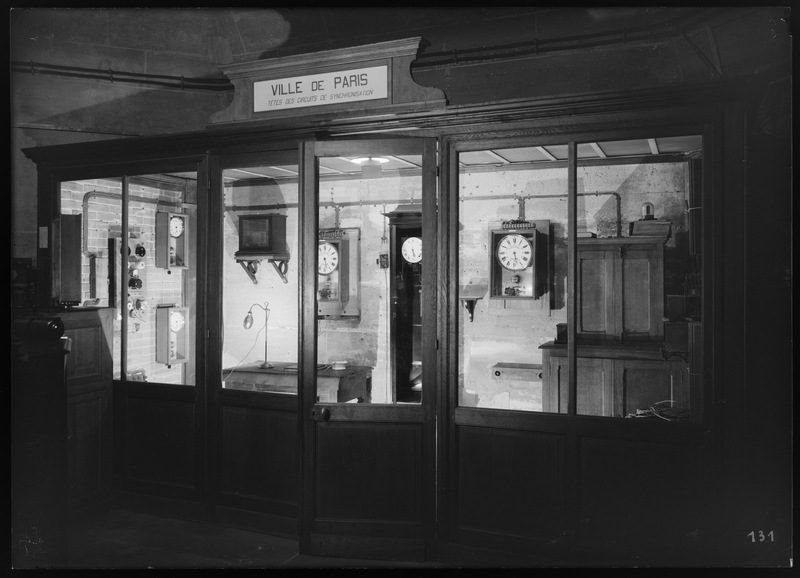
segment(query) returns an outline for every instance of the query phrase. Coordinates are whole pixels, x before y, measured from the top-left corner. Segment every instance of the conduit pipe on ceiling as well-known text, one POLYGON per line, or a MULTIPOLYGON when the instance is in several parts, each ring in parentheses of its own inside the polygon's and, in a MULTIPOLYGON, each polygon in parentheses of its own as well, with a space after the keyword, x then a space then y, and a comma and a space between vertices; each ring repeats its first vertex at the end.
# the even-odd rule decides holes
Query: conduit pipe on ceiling
MULTIPOLYGON (((487 200, 510 199, 526 201, 532 199, 557 198, 567 198, 568 194, 560 194, 556 195, 509 195, 460 197, 460 201, 474 201, 487 200)), ((331 207, 336 208, 346 206, 379 206, 389 204, 406 204, 414 201, 407 199, 389 199, 378 202, 348 201, 342 202, 320 202, 319 207, 331 207)), ((294 208, 298 207, 298 203, 279 203, 277 204, 240 206, 234 205, 228 205, 223 208, 230 212, 245 211, 264 211, 294 208)), ((616 212, 616 236, 621 238, 621 194, 612 191, 606 192, 600 191, 591 193, 577 193, 578 197, 593 196, 615 196, 616 212)))
MULTIPOLYGON (((527 42, 476 48, 457 49, 420 55, 411 65, 412 70, 456 66, 515 59, 559 52, 581 50, 616 45, 628 45, 638 43, 652 43, 677 38, 691 42, 685 30, 701 17, 707 19, 720 9, 702 9, 686 17, 667 20, 655 24, 620 29, 594 34, 548 39, 534 39, 527 42)), ((58 65, 29 61, 11 61, 11 72, 52 75, 174 88, 223 92, 233 90, 233 86, 227 78, 189 78, 181 76, 148 74, 105 69, 58 65)))
POLYGON ((12 72, 60 76, 114 82, 137 84, 170 88, 222 92, 233 90, 233 86, 227 78, 191 78, 182 76, 149 74, 121 71, 110 69, 95 69, 83 67, 56 65, 38 62, 11 61, 11 68, 12 72))
POLYGON ((658 23, 612 30, 599 33, 547 39, 535 39, 524 42, 469 49, 460 49, 422 54, 410 65, 413 70, 447 67, 516 59, 560 52, 583 50, 620 45, 663 42, 674 39, 686 40, 697 50, 684 30, 700 18, 708 19, 718 9, 703 9, 686 17, 667 19, 658 23))

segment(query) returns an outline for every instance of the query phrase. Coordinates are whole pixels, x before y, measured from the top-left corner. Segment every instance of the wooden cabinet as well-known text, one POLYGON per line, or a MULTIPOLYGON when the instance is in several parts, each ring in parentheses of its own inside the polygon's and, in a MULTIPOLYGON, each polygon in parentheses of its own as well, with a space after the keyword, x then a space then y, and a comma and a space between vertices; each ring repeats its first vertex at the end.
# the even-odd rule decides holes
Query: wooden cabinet
POLYGON ((67 419, 67 472, 70 504, 75 507, 86 507, 110 497, 112 476, 112 409, 112 317, 114 310, 107 308, 59 312, 58 316, 64 324, 64 336, 69 338, 69 352, 66 357, 67 419))
MULTIPOLYGON (((661 402, 672 402, 675 407, 686 409, 691 408, 691 393, 688 366, 683 360, 664 360, 660 349, 650 346, 579 346, 577 363, 577 414, 613 417, 624 417, 648 410, 652 405, 661 402)), ((568 367, 566 346, 550 343, 543 345, 543 411, 567 414, 568 402, 568 367)))
MULTIPOLYGON (((578 388, 577 411, 579 415, 612 415, 613 403, 613 361, 606 359, 579 358, 577 362, 578 380, 580 384, 578 388)), ((543 367, 544 371, 543 380, 543 411, 557 413, 567 413, 568 403, 568 390, 567 386, 569 382, 567 357, 545 353, 543 367)))
POLYGON ((62 339, 63 327, 60 321, 44 314, 12 311, 14 318, 11 348, 12 352, 10 402, 11 461, 9 471, 11 483, 11 555, 13 568, 63 568, 67 560, 68 540, 66 528, 69 517, 66 507, 67 453, 67 431, 65 372, 66 340, 62 339), (38 331, 43 326, 46 330, 43 334, 38 331), (35 324, 36 330, 28 330, 35 324))
POLYGON ((578 239, 578 282, 577 332, 582 336, 600 339, 651 339, 663 335, 664 289, 664 237, 627 237, 608 239, 578 239))

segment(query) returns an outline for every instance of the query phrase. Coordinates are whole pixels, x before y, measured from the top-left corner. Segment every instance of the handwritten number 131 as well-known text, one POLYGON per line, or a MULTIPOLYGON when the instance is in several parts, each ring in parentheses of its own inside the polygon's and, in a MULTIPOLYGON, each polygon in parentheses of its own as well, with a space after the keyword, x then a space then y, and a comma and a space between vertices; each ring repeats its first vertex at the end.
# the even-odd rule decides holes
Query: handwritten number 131
POLYGON ((757 531, 750 531, 747 535, 753 543, 758 542, 763 542, 767 541, 774 542, 774 531, 770 531, 766 533, 761 530, 757 531))

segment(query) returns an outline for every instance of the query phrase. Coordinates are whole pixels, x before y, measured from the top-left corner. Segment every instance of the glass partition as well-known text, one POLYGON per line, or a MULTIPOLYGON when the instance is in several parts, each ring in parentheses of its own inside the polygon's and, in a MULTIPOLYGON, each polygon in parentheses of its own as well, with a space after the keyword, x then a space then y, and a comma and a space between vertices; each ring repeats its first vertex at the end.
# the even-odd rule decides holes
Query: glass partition
POLYGON ((547 386, 550 345, 563 342, 567 320, 566 294, 567 286, 567 192, 566 145, 514 147, 459 152, 459 230, 458 234, 459 280, 459 406, 538 412, 560 411, 559 398, 547 386))
POLYGON ((578 304, 576 318, 577 414, 623 418, 658 418, 669 421, 699 420, 700 386, 695 369, 702 360, 701 348, 699 219, 695 219, 701 193, 702 137, 692 135, 584 143, 578 145, 577 254, 577 280, 578 304))
POLYGON ((323 156, 318 158, 319 192, 317 276, 316 296, 318 320, 317 351, 317 402, 392 404, 421 404, 424 388, 422 377, 422 316, 423 248, 430 241, 422 234, 422 149, 418 151, 394 154, 387 150, 373 150, 371 155, 323 156))
POLYGON ((114 379, 188 385, 195 385, 196 260, 196 172, 187 172, 65 182, 61 186, 61 213, 55 226, 60 267, 54 292, 62 303, 84 307, 111 307, 115 309, 113 336, 114 379))
POLYGON ((274 394, 297 395, 299 297, 298 282, 298 170, 295 151, 265 153, 258 163, 223 169, 223 192, 224 196, 222 280, 223 294, 223 315, 222 382, 224 388, 274 394))
POLYGON ((669 421, 700 420, 702 406, 701 236, 699 231, 702 188, 702 137, 686 136, 576 143, 575 231, 568 230, 568 144, 464 151, 459 153, 459 322, 459 404, 463 406, 603 417, 663 419, 669 421), (570 234, 574 236, 576 309, 572 320, 567 317, 570 234), (567 323, 573 323, 577 338, 575 345, 576 389, 571 396, 567 323))

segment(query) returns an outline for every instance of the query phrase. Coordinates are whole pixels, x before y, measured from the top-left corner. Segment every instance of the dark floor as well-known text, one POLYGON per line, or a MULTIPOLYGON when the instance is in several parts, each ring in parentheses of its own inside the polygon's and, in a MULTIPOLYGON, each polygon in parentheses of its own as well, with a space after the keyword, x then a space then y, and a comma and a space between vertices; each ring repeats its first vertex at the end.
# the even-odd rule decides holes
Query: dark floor
POLYGON ((496 568, 530 566, 526 563, 503 557, 498 560, 495 553, 469 551, 457 557, 435 562, 400 562, 314 557, 300 554, 297 541, 205 522, 191 521, 131 511, 115 507, 99 513, 75 526, 69 535, 69 559, 67 567, 73 569, 181 569, 272 568, 277 569, 322 568, 350 569, 369 568, 433 569, 438 568, 496 568))

